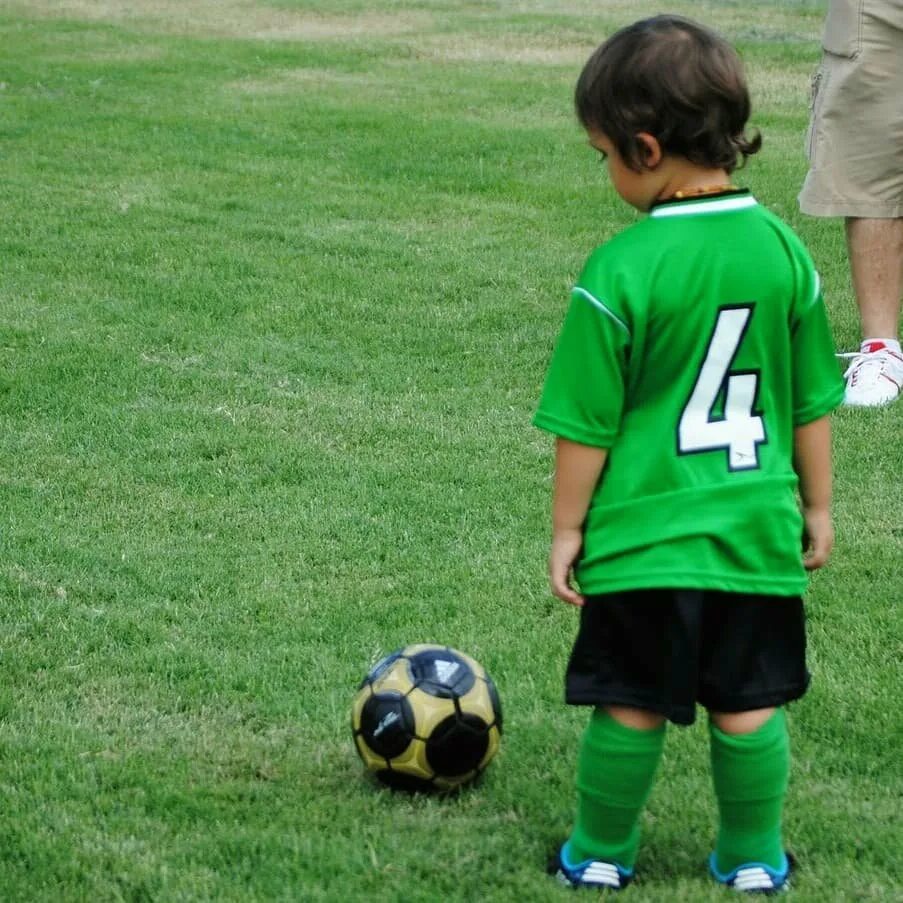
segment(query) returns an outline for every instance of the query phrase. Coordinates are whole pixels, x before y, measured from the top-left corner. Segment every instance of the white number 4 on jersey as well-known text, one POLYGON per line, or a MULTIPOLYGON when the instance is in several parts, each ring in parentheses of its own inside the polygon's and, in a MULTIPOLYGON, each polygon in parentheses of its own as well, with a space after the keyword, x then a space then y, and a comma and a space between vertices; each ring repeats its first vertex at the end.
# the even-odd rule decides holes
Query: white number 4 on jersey
POLYGON ((759 466, 758 445, 767 439, 762 417, 753 413, 758 389, 758 372, 731 372, 730 368, 746 330, 752 311, 752 306, 736 306, 721 309, 692 393, 683 411, 678 428, 678 446, 680 453, 687 454, 725 449, 728 454, 728 463, 730 471, 754 469, 759 466), (723 389, 724 396, 723 416, 715 418, 712 412, 723 389))

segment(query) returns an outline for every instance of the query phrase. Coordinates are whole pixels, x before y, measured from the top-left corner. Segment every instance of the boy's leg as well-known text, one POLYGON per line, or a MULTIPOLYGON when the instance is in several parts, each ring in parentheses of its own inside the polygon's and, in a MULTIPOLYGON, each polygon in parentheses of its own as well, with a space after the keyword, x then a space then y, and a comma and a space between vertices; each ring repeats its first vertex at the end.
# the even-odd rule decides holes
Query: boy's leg
POLYGON ((702 591, 654 589, 587 596, 581 612, 581 626, 568 667, 565 696, 570 704, 597 706, 581 742, 577 776, 578 810, 573 833, 550 865, 550 871, 570 886, 621 888, 632 878, 639 837, 639 817, 649 793, 664 743, 665 719, 690 725, 695 713, 700 619, 704 600, 702 591))
POLYGON ((713 778, 720 816, 720 824, 713 864, 718 873, 727 874, 738 867, 753 863, 761 863, 779 872, 784 870, 786 864, 781 831, 783 804, 788 782, 790 759, 788 734, 783 709, 764 709, 751 712, 727 714, 710 713, 711 757, 713 778))
POLYGON ((563 852, 569 863, 576 864, 586 860, 599 860, 616 864, 626 870, 633 870, 639 841, 639 817, 650 791, 664 743, 665 729, 663 716, 642 710, 619 707, 595 710, 584 735, 579 755, 577 780, 578 804, 575 826, 563 852))

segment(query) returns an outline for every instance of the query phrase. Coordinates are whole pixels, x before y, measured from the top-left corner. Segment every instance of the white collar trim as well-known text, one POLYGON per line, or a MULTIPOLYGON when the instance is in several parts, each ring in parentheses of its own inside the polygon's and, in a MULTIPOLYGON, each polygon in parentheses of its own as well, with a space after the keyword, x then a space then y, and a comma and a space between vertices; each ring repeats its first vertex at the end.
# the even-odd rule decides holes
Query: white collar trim
POLYGON ((693 200, 683 203, 656 207, 648 214, 652 218, 656 218, 724 212, 748 208, 757 205, 756 199, 749 195, 737 197, 718 198, 708 201, 693 200))

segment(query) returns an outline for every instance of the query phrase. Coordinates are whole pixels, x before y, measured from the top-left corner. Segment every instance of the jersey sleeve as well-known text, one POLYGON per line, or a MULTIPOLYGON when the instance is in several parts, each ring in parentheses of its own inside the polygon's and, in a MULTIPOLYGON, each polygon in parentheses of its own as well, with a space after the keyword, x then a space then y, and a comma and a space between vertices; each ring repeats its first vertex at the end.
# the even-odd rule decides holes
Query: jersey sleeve
POLYGON ((533 424, 559 437, 590 446, 609 448, 619 432, 625 395, 626 368, 630 337, 627 325, 611 308, 588 291, 578 286, 573 290, 570 305, 547 374, 539 406, 533 424))
POLYGON ((816 272, 812 269, 812 278, 808 288, 809 297, 808 304, 802 304, 792 325, 791 345, 793 360, 793 426, 802 426, 827 414, 842 402, 844 394, 844 385, 835 356, 835 348, 816 272))

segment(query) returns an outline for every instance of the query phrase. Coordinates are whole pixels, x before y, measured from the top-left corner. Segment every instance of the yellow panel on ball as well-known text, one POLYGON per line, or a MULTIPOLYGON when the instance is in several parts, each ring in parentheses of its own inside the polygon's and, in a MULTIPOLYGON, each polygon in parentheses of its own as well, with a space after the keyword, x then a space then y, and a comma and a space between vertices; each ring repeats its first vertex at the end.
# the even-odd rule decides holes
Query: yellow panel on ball
POLYGON ((459 702, 462 712, 479 716, 487 726, 493 724, 496 718, 492 702, 486 683, 482 680, 478 680, 468 692, 459 698, 459 702))
POLYGON ((386 762, 384 758, 375 754, 366 744, 363 740, 361 736, 355 736, 355 742, 360 756, 366 768, 371 771, 376 771, 386 767, 386 762))
POLYGON ((420 644, 412 644, 405 647, 401 650, 402 654, 407 657, 410 657, 420 652, 434 650, 441 650, 447 648, 438 644, 422 643, 420 644))
POLYGON ((373 692, 377 693, 389 691, 396 691, 403 695, 408 693, 413 687, 409 672, 407 660, 402 657, 395 661, 381 674, 372 683, 373 692))
POLYGON ((486 678, 487 673, 481 664, 468 655, 458 650, 452 650, 469 665, 475 675, 480 678, 486 678))
POLYGON ((421 738, 427 738, 439 723, 450 717, 455 717, 456 710, 453 699, 434 696, 419 689, 414 689, 408 697, 415 715, 416 734, 421 738))
POLYGON ((493 726, 489 731, 489 744, 486 752, 479 765, 480 772, 487 767, 498 751, 500 743, 500 735, 497 727, 493 726))
POLYGON ((391 760, 391 768, 393 772, 398 772, 425 780, 432 778, 433 773, 427 761, 424 743, 416 738, 401 755, 397 756, 391 760))
POLYGON ((352 705, 352 731, 358 731, 361 726, 361 715, 364 705, 371 694, 369 686, 365 685, 358 692, 354 698, 352 705))

